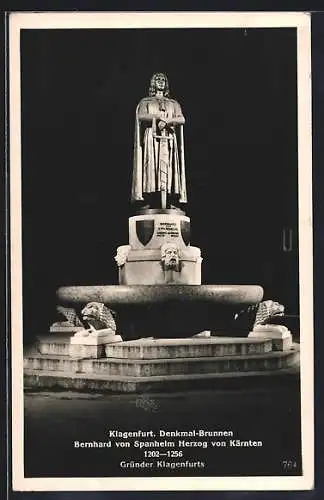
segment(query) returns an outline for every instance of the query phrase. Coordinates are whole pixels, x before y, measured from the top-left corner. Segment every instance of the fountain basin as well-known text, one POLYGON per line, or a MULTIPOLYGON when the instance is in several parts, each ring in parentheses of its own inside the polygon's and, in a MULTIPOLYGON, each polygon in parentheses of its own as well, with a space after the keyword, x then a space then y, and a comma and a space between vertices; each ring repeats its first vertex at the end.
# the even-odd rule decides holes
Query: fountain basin
POLYGON ((101 285, 97 286, 72 286, 60 287, 57 292, 57 297, 60 302, 64 304, 82 305, 92 301, 102 302, 111 307, 142 305, 153 305, 164 304, 167 302, 173 302, 178 303, 185 302, 191 306, 195 304, 210 304, 217 308, 225 306, 229 306, 235 309, 259 303, 262 299, 263 295, 263 290, 261 286, 255 285, 139 285, 125 286, 121 285, 101 285))
POLYGON ((58 302, 78 309, 88 302, 101 302, 117 312, 119 330, 124 340, 150 336, 162 338, 185 337, 194 335, 204 330, 209 330, 220 336, 246 336, 248 331, 236 331, 234 319, 235 314, 261 301, 263 296, 263 288, 257 285, 136 285, 130 286, 116 285, 104 286, 69 286, 59 288, 57 292, 58 302))

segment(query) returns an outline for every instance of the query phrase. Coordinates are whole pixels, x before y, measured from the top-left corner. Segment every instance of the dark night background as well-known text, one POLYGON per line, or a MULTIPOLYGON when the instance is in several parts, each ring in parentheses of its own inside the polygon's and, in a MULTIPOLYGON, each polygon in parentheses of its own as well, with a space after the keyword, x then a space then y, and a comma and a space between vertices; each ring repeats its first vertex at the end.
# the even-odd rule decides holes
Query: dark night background
POLYGON ((113 259, 117 245, 128 244, 128 217, 133 214, 130 197, 135 106, 147 94, 150 75, 157 70, 169 76, 171 95, 181 103, 185 118, 185 151, 189 201, 186 212, 191 218, 192 232, 191 243, 202 248, 202 283, 255 283, 264 286, 266 296, 285 303, 287 314, 298 314, 298 256, 296 72, 296 29, 236 29, 90 30, 23 30, 21 39, 22 104, 23 247, 25 334, 29 337, 48 329, 55 307, 55 291, 58 286, 72 284, 117 284, 117 270, 113 259), (293 228, 293 247, 291 252, 284 252, 282 246, 282 228, 293 228))

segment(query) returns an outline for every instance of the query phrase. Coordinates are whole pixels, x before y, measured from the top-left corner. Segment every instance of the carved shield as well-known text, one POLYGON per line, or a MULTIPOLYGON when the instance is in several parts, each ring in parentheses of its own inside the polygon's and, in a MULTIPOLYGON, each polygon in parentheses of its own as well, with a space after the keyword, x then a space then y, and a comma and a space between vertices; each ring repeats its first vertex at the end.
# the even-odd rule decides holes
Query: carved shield
POLYGON ((190 242, 190 222, 188 221, 182 220, 180 224, 181 232, 182 237, 184 242, 186 246, 188 246, 190 242))
POLYGON ((154 231, 154 219, 150 219, 148 220, 142 220, 136 221, 136 230, 137 236, 140 241, 143 245, 147 245, 147 244, 151 239, 153 235, 154 231))

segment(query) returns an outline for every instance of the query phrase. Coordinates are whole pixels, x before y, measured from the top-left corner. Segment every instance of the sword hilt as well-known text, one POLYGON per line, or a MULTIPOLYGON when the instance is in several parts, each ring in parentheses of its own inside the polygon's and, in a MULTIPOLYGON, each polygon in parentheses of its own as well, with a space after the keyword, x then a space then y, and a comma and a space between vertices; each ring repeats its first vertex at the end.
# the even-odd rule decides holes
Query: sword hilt
POLYGON ((158 135, 153 133, 153 138, 160 139, 170 140, 172 141, 175 139, 171 136, 166 136, 158 135))

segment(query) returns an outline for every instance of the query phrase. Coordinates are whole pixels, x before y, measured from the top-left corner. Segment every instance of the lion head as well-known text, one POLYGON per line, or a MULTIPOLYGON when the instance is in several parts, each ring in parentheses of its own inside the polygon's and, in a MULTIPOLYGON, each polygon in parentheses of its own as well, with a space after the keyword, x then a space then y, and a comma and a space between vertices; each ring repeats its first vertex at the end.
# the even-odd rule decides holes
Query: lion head
POLYGON ((283 316, 285 308, 283 305, 278 302, 270 300, 267 300, 260 303, 256 314, 254 326, 267 324, 271 322, 271 318, 275 316, 283 316))
POLYGON ((116 324, 113 316, 113 312, 109 309, 102 303, 96 302, 90 302, 82 309, 81 313, 83 321, 89 324, 89 326, 96 330, 106 329, 109 328, 116 332, 116 324))

